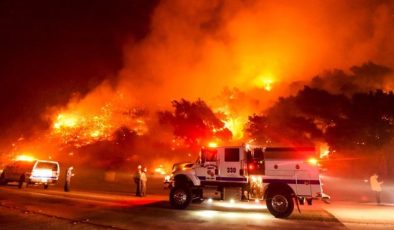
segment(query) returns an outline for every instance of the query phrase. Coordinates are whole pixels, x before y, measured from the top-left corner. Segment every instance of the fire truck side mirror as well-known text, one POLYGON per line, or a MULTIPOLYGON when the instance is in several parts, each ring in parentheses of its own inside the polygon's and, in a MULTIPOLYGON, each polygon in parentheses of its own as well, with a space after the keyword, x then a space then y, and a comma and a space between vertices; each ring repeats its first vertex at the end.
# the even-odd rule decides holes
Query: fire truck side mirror
POLYGON ((240 175, 243 176, 244 176, 244 169, 240 169, 240 175))

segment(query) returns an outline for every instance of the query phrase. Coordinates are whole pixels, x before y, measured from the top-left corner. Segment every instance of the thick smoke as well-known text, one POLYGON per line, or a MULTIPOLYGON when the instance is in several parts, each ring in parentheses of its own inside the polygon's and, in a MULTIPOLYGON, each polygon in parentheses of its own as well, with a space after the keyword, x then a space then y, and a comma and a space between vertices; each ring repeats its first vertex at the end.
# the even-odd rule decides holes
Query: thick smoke
MULTIPOLYGON (((325 70, 337 68, 348 69, 352 66, 371 61, 387 66, 393 66, 394 36, 393 1, 368 1, 346 2, 338 0, 336 1, 299 1, 295 2, 283 1, 270 2, 264 1, 200 1, 193 3, 186 1, 163 1, 156 9, 153 16, 150 35, 139 44, 130 44, 125 51, 125 67, 120 76, 119 91, 130 91, 134 97, 141 99, 141 104, 156 106, 166 104, 172 99, 184 97, 194 99, 198 97, 211 102, 225 88, 237 88, 243 91, 251 91, 267 78, 273 80, 273 94, 280 95, 284 93, 286 84, 298 80, 305 80, 325 70)), ((261 93, 253 96, 261 99, 265 95, 261 93)))
MULTIPOLYGON (((291 93, 288 86, 295 81, 308 82, 312 77, 326 70, 335 69, 346 69, 370 61, 392 68, 394 64, 394 20, 393 1, 373 1, 363 0, 351 2, 338 0, 328 1, 229 1, 220 0, 212 1, 197 1, 175 0, 173 1, 161 1, 151 16, 150 32, 144 39, 136 41, 131 39, 124 46, 124 67, 118 74, 118 80, 116 84, 103 83, 85 97, 72 100, 68 106, 49 110, 45 113, 45 117, 54 122, 59 113, 75 113, 93 117, 98 114, 107 117, 110 124, 108 130, 113 132, 124 125, 132 129, 141 124, 137 120, 141 117, 148 130, 142 130, 142 135, 151 136, 145 146, 150 145, 161 146, 164 136, 166 141, 172 139, 157 124, 156 111, 170 108, 172 100, 182 98, 193 101, 201 98, 216 111, 225 113, 235 126, 241 126, 246 122, 249 115, 267 108, 275 102, 278 97, 291 93), (266 85, 268 81, 273 90, 267 90, 266 85), (110 114, 106 114, 106 107, 111 109, 110 114)), ((151 146, 149 151, 158 151, 151 146)))

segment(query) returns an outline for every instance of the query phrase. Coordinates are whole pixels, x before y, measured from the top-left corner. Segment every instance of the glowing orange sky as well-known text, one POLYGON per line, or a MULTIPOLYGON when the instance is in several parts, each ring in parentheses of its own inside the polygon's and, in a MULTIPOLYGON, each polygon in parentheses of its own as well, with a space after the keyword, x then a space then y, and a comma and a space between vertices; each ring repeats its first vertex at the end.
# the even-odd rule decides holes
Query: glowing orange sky
POLYGON ((345 68, 371 60, 385 65, 392 66, 393 45, 389 42, 394 40, 392 6, 383 1, 379 4, 368 1, 347 2, 337 0, 335 1, 215 1, 192 3, 188 1, 164 1, 156 10, 153 17, 152 32, 142 43, 129 45, 125 52, 126 60, 124 69, 120 75, 122 80, 117 88, 122 91, 133 91, 132 95, 143 98, 142 102, 159 104, 175 98, 200 98, 210 101, 226 87, 236 87, 246 92, 257 86, 256 81, 272 80, 276 89, 275 94, 283 94, 285 89, 284 85, 296 80, 305 80, 324 70, 334 68, 345 68), (385 47, 386 52, 379 49, 385 47))
POLYGON ((84 97, 71 100, 67 107, 48 110, 45 116, 55 122, 59 113, 72 114, 89 117, 100 116, 108 118, 110 130, 125 125, 135 125, 132 121, 124 119, 124 112, 136 106, 153 111, 171 107, 170 100, 184 98, 192 101, 200 98, 208 103, 213 109, 227 114, 229 123, 241 129, 248 115, 259 112, 271 105, 278 97, 289 93, 288 85, 294 81, 309 79, 325 70, 335 68, 346 69, 353 65, 357 65, 367 61, 373 61, 390 67, 394 67, 394 30, 393 1, 371 1, 363 0, 350 2, 341 0, 319 1, 198 1, 175 0, 161 2, 152 15, 151 33, 140 42, 129 41, 124 47, 124 67, 119 74, 119 80, 115 86, 105 82, 84 97), (110 108, 110 114, 105 113, 105 108, 110 108), (267 91, 267 82, 270 87, 267 91))

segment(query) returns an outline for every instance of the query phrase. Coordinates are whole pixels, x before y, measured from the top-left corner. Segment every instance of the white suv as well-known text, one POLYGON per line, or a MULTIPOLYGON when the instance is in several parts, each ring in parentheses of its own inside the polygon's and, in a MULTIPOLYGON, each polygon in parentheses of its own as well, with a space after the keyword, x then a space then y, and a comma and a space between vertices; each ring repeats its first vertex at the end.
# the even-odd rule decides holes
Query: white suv
POLYGON ((9 165, 5 167, 0 176, 0 184, 4 185, 10 182, 18 182, 18 187, 22 188, 24 183, 29 184, 44 184, 44 189, 48 188, 49 184, 56 184, 60 173, 60 168, 59 163, 55 161, 36 160, 34 161, 15 161, 9 165))

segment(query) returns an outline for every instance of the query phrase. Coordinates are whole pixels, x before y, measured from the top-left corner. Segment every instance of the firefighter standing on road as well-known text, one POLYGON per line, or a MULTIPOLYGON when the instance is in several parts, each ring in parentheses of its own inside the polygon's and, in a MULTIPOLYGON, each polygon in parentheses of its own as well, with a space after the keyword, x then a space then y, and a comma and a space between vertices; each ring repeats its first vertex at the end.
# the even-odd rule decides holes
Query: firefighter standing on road
POLYGON ((137 171, 134 176, 134 181, 136 185, 136 196, 141 196, 141 182, 142 170, 142 166, 140 165, 138 165, 138 167, 137 171))
POLYGON ((374 190, 376 197, 376 199, 378 206, 381 202, 381 190, 382 192, 381 184, 383 184, 383 181, 378 181, 378 176, 376 173, 370 177, 370 185, 373 192, 374 190))
POLYGON ((145 167, 141 174, 141 196, 146 196, 146 189, 147 177, 146 173, 147 175, 147 168, 145 167))
POLYGON ((66 174, 64 189, 65 192, 69 192, 70 190, 71 177, 74 176, 73 169, 74 169, 72 165, 71 167, 68 168, 66 174))

